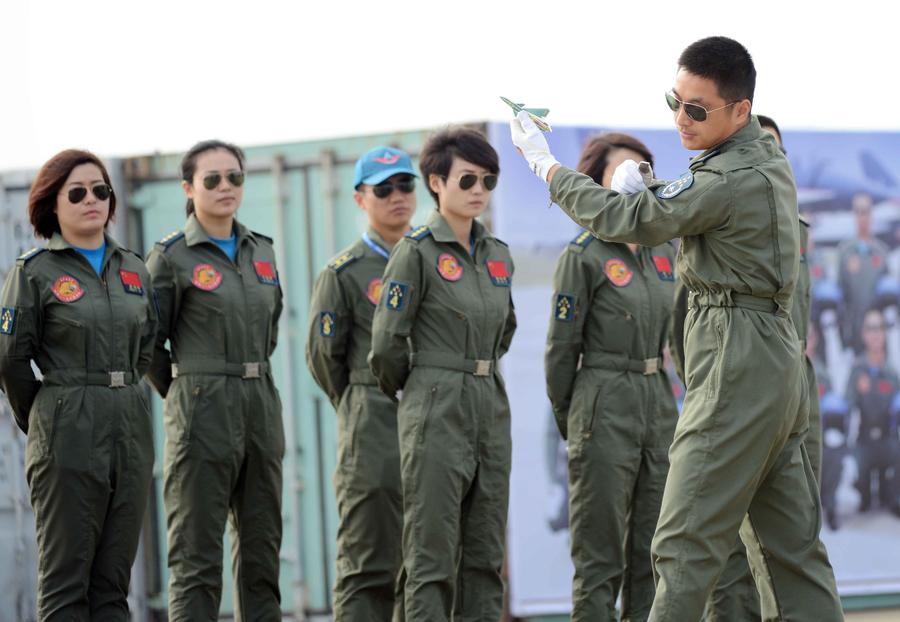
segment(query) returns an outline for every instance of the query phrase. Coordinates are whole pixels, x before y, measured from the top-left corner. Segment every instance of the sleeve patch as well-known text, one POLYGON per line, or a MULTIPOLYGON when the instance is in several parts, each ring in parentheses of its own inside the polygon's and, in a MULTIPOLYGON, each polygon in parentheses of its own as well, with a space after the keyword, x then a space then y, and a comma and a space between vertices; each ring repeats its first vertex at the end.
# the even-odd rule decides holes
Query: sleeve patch
POLYGON ((336 320, 336 314, 332 311, 322 311, 319 315, 319 330, 320 336, 329 338, 334 337, 336 320))
POLYGON ((16 310, 10 307, 3 307, 0 313, 0 334, 11 335, 14 333, 15 328, 16 310))
POLYGON ((671 182, 657 191, 657 197, 661 199, 670 199, 675 197, 692 186, 694 179, 694 175, 689 171, 683 174, 676 180, 671 182))
POLYGON ((570 322, 574 319, 575 302, 575 298, 573 295, 565 294, 558 294, 554 306, 554 319, 558 321, 570 322))
POLYGON ((388 292, 385 298, 385 303, 388 309, 395 311, 400 311, 404 309, 406 305, 408 295, 409 287, 407 284, 395 281, 391 281, 388 287, 388 292))

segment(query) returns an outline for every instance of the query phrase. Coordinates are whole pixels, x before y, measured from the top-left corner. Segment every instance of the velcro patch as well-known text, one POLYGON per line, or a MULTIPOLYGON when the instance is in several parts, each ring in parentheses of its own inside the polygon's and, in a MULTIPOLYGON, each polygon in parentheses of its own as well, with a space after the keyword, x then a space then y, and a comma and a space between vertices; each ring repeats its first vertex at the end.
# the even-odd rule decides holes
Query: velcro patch
POLYGON ((661 199, 670 199, 675 197, 692 186, 694 179, 693 174, 689 171, 683 174, 676 180, 671 182, 657 191, 657 197, 661 199))
POLYGON ((56 280, 52 288, 52 292, 57 299, 65 303, 71 303, 77 301, 84 295, 85 291, 74 277, 68 275, 64 275, 56 280))
POLYGON ((330 311, 322 311, 319 315, 319 332, 322 337, 333 337, 335 332, 336 316, 334 312, 330 311))
POLYGON ((664 256, 653 256, 653 261, 660 280, 670 281, 674 281, 674 274, 671 263, 668 257, 664 256))
POLYGON ((391 281, 388 288, 388 293, 385 299, 386 305, 389 309, 396 311, 401 311, 404 307, 405 309, 409 288, 407 284, 395 281, 391 281))
POLYGON ((569 322, 573 320, 575 307, 575 299, 573 295, 563 294, 558 294, 554 306, 554 316, 555 320, 569 322))
POLYGON ((142 296, 144 291, 142 285, 139 274, 138 273, 125 270, 120 270, 119 273, 121 282, 126 293, 142 296))
POLYGON ((501 260, 488 260, 486 263, 487 270, 492 282, 495 286, 508 287, 511 285, 511 279, 505 261, 501 260))
POLYGON ((259 281, 264 284, 271 285, 278 285, 278 278, 270 262, 268 261, 254 261, 254 268, 259 281))
POLYGON ((14 333, 15 327, 16 312, 15 308, 7 307, 3 307, 0 313, 0 334, 11 335, 14 333))

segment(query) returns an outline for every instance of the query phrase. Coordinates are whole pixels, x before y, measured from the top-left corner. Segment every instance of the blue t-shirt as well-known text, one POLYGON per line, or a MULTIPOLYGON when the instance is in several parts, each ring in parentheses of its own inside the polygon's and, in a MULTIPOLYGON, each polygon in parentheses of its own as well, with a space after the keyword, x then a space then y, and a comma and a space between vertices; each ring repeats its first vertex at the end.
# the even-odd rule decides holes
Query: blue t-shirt
POLYGON ((236 252, 236 235, 232 234, 229 238, 223 239, 217 238, 210 236, 210 239, 225 252, 225 253, 233 262, 236 252))
POLYGON ((100 247, 93 249, 89 249, 73 246, 73 248, 83 255, 87 259, 94 269, 98 276, 100 275, 106 248, 105 238, 100 247))

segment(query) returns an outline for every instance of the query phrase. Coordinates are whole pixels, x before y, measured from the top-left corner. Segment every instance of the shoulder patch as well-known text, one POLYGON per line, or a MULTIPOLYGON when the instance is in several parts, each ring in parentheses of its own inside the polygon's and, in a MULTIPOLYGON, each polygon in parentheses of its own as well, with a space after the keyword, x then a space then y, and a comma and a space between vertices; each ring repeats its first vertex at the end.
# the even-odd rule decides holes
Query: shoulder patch
POLYGON ((18 257, 17 261, 21 261, 23 265, 47 250, 46 248, 42 247, 35 247, 18 257))
POLYGON ((698 165, 702 164, 711 158, 719 154, 720 150, 715 148, 714 150, 704 155, 699 156, 696 158, 691 160, 690 165, 691 168, 698 165))
POLYGON ((583 230, 580 234, 570 241, 571 245, 582 247, 582 248, 586 248, 596 239, 589 230, 583 230))
POLYGON ((665 186, 659 189, 656 194, 659 199, 670 199, 675 197, 692 186, 694 179, 694 175, 689 171, 683 174, 676 180, 669 183, 665 186))
POLYGON ((344 252, 327 265, 336 272, 340 272, 349 265, 358 259, 357 256, 349 252, 344 252))
POLYGON ((803 218, 801 217, 800 216, 799 221, 800 223, 806 227, 809 228, 811 227, 810 223, 803 218))
POLYGON ((168 248, 180 239, 185 235, 183 231, 174 231, 161 239, 156 243, 161 245, 166 248, 168 248))
POLYGON ((406 234, 406 236, 415 240, 420 241, 432 233, 428 226, 421 226, 406 234))
POLYGON ((271 245, 274 245, 274 240, 270 237, 261 233, 254 231, 251 230, 250 233, 256 237, 257 237, 267 242, 271 245))
POLYGON ((505 247, 509 248, 509 245, 501 239, 491 236, 491 240, 492 239, 500 244, 505 247))

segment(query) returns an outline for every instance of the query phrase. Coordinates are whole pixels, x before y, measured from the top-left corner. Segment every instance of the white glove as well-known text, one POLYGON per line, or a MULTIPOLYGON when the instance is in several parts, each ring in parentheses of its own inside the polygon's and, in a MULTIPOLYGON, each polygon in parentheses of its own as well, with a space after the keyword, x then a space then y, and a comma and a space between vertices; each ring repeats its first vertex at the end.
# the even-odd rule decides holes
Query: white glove
POLYGON ((527 161, 531 169, 540 179, 547 181, 547 176, 551 168, 559 164, 550 152, 548 144, 544 136, 525 111, 521 111, 510 123, 512 141, 527 161))
POLYGON ((632 160, 624 160, 615 170, 613 174, 610 186, 613 191, 623 194, 633 194, 647 189, 647 186, 636 162, 632 160))

